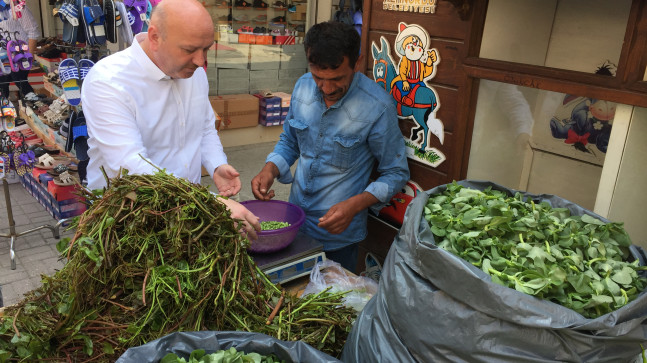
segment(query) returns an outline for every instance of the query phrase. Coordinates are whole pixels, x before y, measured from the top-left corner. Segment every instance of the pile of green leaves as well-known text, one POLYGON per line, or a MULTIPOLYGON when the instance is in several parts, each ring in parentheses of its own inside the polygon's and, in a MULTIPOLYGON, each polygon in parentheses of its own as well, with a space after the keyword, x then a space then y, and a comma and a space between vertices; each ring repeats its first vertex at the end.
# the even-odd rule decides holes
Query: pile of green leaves
POLYGON ((274 230, 288 227, 291 225, 287 222, 273 221, 263 221, 259 223, 261 224, 261 230, 274 230))
POLYGON ((548 300, 571 309, 588 318, 594 318, 613 311, 627 304, 642 292, 647 284, 647 279, 637 273, 647 268, 639 265, 639 261, 628 262, 631 242, 621 223, 606 223, 588 215, 574 216, 565 208, 552 208, 548 202, 535 203, 531 200, 526 201, 519 192, 514 196, 488 188, 482 191, 461 186, 455 182, 448 185, 445 191, 439 194, 430 195, 424 211, 424 217, 430 224, 437 246, 458 255, 489 274, 494 282, 540 298, 548 300))
POLYGON ((340 307, 343 294, 322 293, 301 298, 285 293, 280 286, 272 284, 257 267, 247 252, 249 241, 242 237, 228 210, 207 188, 176 178, 161 171, 153 175, 129 175, 125 172, 111 181, 102 196, 87 194, 91 205, 72 227, 76 229, 74 238, 60 241, 58 248, 68 260, 65 267, 52 276, 43 276, 43 286, 28 293, 23 301, 5 310, 5 318, 0 324, 0 362, 37 360, 112 362, 128 348, 141 345, 176 331, 224 330, 260 332, 287 341, 301 340, 333 356, 339 355, 355 317, 353 309, 340 307))
POLYGON ((275 355, 263 356, 255 352, 247 353, 235 350, 237 349, 233 347, 226 350, 220 350, 214 353, 208 354, 203 349, 194 350, 191 354, 188 361, 172 353, 167 354, 159 363, 287 363, 284 361, 278 359, 275 355))

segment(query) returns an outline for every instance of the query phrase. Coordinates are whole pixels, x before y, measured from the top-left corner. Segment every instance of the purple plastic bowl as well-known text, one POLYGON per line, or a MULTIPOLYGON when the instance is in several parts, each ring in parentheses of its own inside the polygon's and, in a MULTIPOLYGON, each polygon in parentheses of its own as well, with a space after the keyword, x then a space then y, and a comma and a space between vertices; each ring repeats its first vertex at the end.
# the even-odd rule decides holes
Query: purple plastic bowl
POLYGON ((260 222, 269 221, 287 222, 291 226, 275 230, 270 230, 257 232, 258 238, 251 241, 248 251, 256 253, 270 253, 278 251, 285 248, 292 243, 300 227, 305 222, 305 213, 300 207, 291 203, 277 200, 264 201, 256 200, 250 200, 241 202, 245 207, 258 217, 260 222))

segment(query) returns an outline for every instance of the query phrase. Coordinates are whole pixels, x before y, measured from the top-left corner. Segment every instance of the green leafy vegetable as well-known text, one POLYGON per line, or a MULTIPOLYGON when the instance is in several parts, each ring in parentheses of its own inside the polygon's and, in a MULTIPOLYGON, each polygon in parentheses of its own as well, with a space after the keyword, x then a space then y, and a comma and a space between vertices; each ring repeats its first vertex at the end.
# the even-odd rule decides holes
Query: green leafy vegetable
POLYGON ((254 352, 246 353, 237 350, 233 347, 226 350, 221 350, 207 355, 203 349, 193 351, 190 356, 188 362, 186 359, 179 357, 174 353, 170 353, 163 357, 160 363, 285 363, 285 360, 280 360, 274 355, 264 356, 254 352))
POLYGON ((284 228, 289 226, 291 225, 287 222, 273 221, 264 221, 260 222, 261 226, 261 230, 274 230, 284 228))
POLYGON ((588 318, 594 318, 618 309, 636 298, 647 287, 647 279, 637 273, 647 268, 639 265, 639 260, 629 261, 630 238, 620 223, 605 223, 591 215, 574 216, 565 208, 552 208, 549 203, 524 200, 520 192, 513 196, 490 188, 481 191, 461 186, 455 182, 448 185, 444 192, 429 196, 424 212, 424 219, 428 221, 438 246, 463 258, 481 269, 492 277, 492 281, 528 294, 557 303, 574 310, 588 318))

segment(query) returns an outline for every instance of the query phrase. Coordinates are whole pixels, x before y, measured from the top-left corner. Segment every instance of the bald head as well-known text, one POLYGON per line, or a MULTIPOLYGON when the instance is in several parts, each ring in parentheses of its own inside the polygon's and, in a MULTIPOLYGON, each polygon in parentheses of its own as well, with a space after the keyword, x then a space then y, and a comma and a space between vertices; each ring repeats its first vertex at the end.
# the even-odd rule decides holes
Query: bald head
POLYGON ((155 26, 159 31, 161 36, 165 38, 169 31, 178 31, 182 34, 191 34, 190 31, 213 31, 214 27, 211 17, 203 5, 195 0, 164 0, 155 7, 151 16, 151 26, 155 26))

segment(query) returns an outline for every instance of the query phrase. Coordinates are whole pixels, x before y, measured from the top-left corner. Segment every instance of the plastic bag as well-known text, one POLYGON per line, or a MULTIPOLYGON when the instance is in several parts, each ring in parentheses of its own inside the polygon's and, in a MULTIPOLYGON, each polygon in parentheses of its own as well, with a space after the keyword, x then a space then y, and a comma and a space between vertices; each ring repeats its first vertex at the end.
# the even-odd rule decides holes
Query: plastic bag
POLYGON ((315 362, 335 363, 340 361, 320 351, 301 341, 294 341, 290 342, 282 341, 264 334, 259 333, 232 331, 201 331, 197 332, 179 332, 170 334, 141 346, 130 348, 118 359, 116 363, 158 363, 167 353, 174 353, 179 356, 187 359, 194 350, 203 349, 209 354, 220 350, 224 350, 233 347, 237 350, 247 353, 255 352, 264 355, 274 354, 280 359, 290 362, 315 362))
POLYGON ((344 305, 352 308, 359 312, 363 309, 366 304, 376 293, 378 289, 378 283, 368 277, 350 275, 340 264, 331 260, 325 260, 316 264, 311 272, 310 277, 310 281, 303 292, 303 296, 310 294, 315 294, 331 287, 330 293, 336 292, 349 291, 342 300, 344 305))
MULTIPOLYGON (((647 341, 647 293, 643 293, 630 303, 617 310, 594 319, 588 319, 566 307, 493 283, 488 275, 475 266, 461 258, 436 246, 429 224, 424 219, 423 212, 429 195, 442 192, 447 186, 443 185, 419 194, 408 207, 403 225, 390 250, 384 263, 378 292, 368 303, 359 315, 345 344, 341 357, 344 362, 607 362, 629 362, 641 352, 641 345, 647 341)), ((521 192, 536 201, 547 201, 554 207, 568 208, 572 215, 588 214, 608 223, 607 220, 565 199, 552 195, 535 195, 521 192)), ((487 187, 512 193, 517 192, 489 182, 460 181, 460 185, 481 190, 487 187)), ((630 250, 633 256, 642 260, 643 254, 639 247, 633 245, 630 250)))

